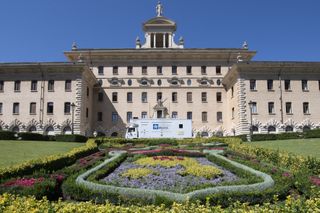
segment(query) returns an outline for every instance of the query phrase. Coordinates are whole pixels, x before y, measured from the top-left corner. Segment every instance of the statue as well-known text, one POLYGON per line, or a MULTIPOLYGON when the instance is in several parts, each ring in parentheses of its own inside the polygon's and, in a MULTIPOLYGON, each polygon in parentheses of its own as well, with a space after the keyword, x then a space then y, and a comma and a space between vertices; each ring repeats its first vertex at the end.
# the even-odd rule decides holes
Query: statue
POLYGON ((156 7, 156 9, 157 17, 161 17, 163 13, 163 7, 160 1, 158 1, 158 3, 156 7))

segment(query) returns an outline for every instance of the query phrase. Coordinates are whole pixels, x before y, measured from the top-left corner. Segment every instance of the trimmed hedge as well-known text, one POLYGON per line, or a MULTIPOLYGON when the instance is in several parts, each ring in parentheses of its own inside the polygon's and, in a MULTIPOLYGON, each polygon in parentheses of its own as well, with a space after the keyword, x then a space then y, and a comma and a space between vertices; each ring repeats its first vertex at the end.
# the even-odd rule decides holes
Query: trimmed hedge
POLYGON ((40 141, 44 141, 48 140, 48 138, 41 134, 36 133, 24 132, 20 132, 22 133, 18 133, 18 138, 21 138, 21 140, 25 140, 40 141))
MULTIPOLYGON (((316 138, 320 138, 320 129, 314 129, 312 130, 311 130, 303 132, 289 132, 277 134, 253 134, 251 140, 253 141, 257 141, 276 140, 280 140, 297 139, 316 138)), ((247 140, 247 135, 239 135, 235 137, 237 137, 246 142, 247 140)))
POLYGON ((31 160, 24 163, 5 168, 0 168, 0 180, 2 181, 6 179, 21 176, 32 174, 34 172, 42 169, 48 171, 54 171, 65 167, 66 166, 71 165, 76 162, 76 160, 80 158, 88 155, 98 151, 97 145, 93 139, 89 139, 86 145, 78 148, 75 148, 69 152, 65 154, 61 154, 49 156, 34 160, 31 160))
POLYGON ((15 132, 5 131, 0 131, 0 140, 14 140, 16 139, 15 134, 15 132))
POLYGON ((88 138, 82 135, 78 135, 74 134, 75 135, 56 135, 55 137, 56 141, 67 142, 85 142, 89 139, 88 138))

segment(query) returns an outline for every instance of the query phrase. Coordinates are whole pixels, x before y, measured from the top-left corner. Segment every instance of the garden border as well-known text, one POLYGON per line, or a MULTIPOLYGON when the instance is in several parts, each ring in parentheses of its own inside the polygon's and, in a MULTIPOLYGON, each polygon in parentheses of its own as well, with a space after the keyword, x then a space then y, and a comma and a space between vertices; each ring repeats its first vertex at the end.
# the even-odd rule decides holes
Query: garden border
POLYGON ((120 187, 95 183, 86 180, 93 172, 97 171, 109 163, 121 157, 127 152, 125 151, 113 151, 108 154, 112 157, 104 161, 104 162, 80 175, 76 179, 76 184, 81 185, 90 190, 104 192, 115 193, 122 197, 135 199, 139 198, 145 201, 149 201, 154 202, 158 196, 172 201, 179 202, 183 202, 191 200, 203 199, 212 194, 224 192, 233 192, 237 191, 242 192, 249 192, 255 190, 264 190, 273 186, 274 185, 274 181, 271 176, 262 172, 256 170, 244 165, 230 160, 218 154, 223 151, 205 150, 204 149, 204 153, 215 156, 230 163, 236 167, 243 169, 263 179, 263 182, 253 184, 245 185, 224 186, 220 186, 214 187, 198 190, 184 194, 177 193, 158 190, 132 188, 120 187))

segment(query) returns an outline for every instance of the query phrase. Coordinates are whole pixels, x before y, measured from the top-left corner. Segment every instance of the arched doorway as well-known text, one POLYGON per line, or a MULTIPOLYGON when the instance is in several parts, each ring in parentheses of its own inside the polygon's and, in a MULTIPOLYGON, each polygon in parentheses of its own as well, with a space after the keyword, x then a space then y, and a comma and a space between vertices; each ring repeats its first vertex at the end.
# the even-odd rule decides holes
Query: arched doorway
POLYGON ((13 126, 15 127, 12 127, 11 131, 17 133, 20 131, 19 127, 17 126, 13 126))
POLYGON ((286 126, 285 131, 286 132, 293 132, 293 127, 291 126, 286 126))
POLYGON ((205 131, 201 132, 201 137, 209 137, 209 133, 205 131))
POLYGON ((28 130, 28 132, 33 133, 37 131, 36 127, 34 126, 30 126, 28 130))
POLYGON ((276 127, 274 126, 269 126, 268 129, 268 133, 275 133, 276 131, 276 127))
POLYGON ((254 126, 256 125, 252 126, 252 131, 255 132, 259 132, 259 130, 258 126, 254 126))
POLYGON ((304 126, 303 128, 303 132, 310 131, 311 130, 310 126, 304 126))

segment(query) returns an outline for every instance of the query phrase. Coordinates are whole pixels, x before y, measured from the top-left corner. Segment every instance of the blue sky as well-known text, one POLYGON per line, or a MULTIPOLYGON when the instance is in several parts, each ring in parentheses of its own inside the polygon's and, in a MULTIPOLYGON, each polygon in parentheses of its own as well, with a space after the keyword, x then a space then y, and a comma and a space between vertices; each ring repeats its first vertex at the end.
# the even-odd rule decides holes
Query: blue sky
MULTIPOLYGON (((158 0, 31 0, 27 1, 17 0, 1 0, 0 5, 0 62, 43 61, 66 61, 62 51, 70 50, 72 42, 76 41, 80 48, 134 48, 136 35, 143 39, 141 27, 142 23, 155 15, 155 7, 158 0)), ((320 61, 320 0, 314 0, 226 0, 163 0, 165 16, 177 22, 178 26, 176 37, 184 36, 186 48, 229 48, 240 47, 244 40, 248 41, 250 49, 259 51, 254 60, 320 61)))

